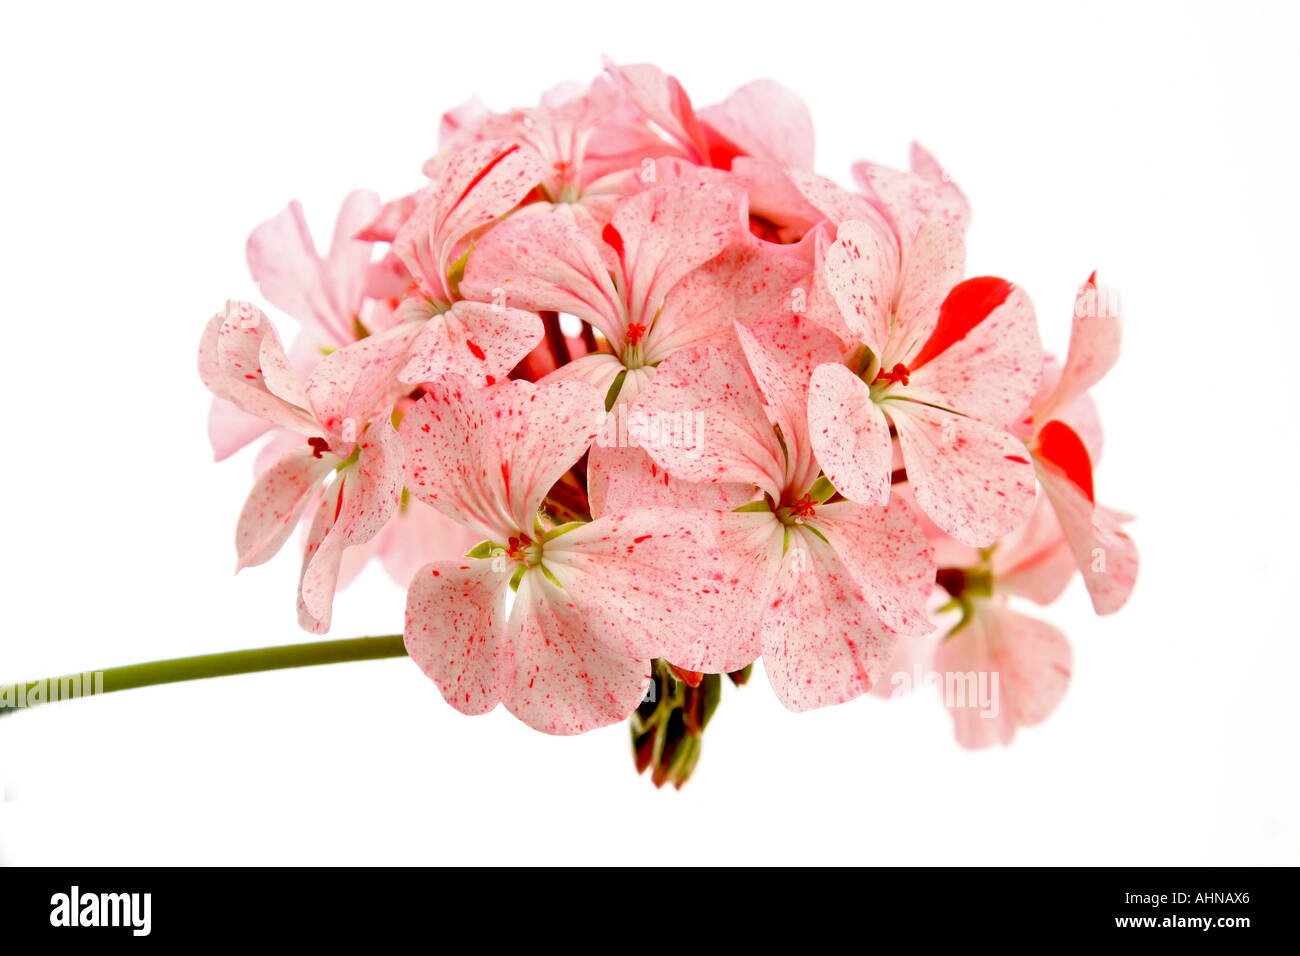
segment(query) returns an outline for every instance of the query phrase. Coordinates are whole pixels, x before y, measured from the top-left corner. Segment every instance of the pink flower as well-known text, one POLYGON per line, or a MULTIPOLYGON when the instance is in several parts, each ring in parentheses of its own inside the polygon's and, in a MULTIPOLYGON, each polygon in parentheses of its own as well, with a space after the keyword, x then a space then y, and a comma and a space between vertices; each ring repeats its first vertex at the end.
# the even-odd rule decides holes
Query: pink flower
POLYGON ((581 356, 556 373, 564 378, 584 381, 596 387, 607 402, 628 401, 652 377, 656 365, 680 347, 707 340, 728 329, 733 317, 701 307, 701 289, 688 281, 699 268, 745 235, 740 195, 731 190, 702 184, 676 184, 648 190, 619 202, 599 244, 587 237, 564 205, 544 214, 514 216, 491 231, 474 250, 461 286, 467 296, 486 299, 498 289, 509 302, 533 311, 547 310, 573 314, 600 332, 610 349, 581 356))
POLYGON ((479 392, 464 380, 451 377, 430 385, 427 396, 406 414, 400 428, 409 491, 486 540, 464 560, 431 563, 416 574, 408 593, 406 633, 407 650, 452 705, 468 715, 488 712, 500 701, 523 722, 551 734, 578 733, 624 719, 639 704, 650 681, 649 658, 662 656, 664 643, 677 633, 710 634, 726 628, 718 555, 699 516, 677 509, 646 509, 603 517, 593 522, 555 526, 541 521, 537 513, 552 486, 575 465, 597 434, 603 415, 602 395, 588 384, 573 381, 539 385, 515 381, 479 392))
POLYGON ((213 394, 254 416, 301 436, 301 445, 287 452, 259 475, 241 513, 236 531, 237 569, 265 562, 279 550, 311 502, 316 506, 309 527, 299 588, 299 621, 303 627, 318 634, 327 631, 343 552, 374 537, 396 510, 401 491, 402 462, 395 432, 388 420, 391 374, 404 351, 404 340, 393 336, 368 338, 326 356, 303 383, 294 372, 274 329, 263 313, 247 303, 230 303, 208 323, 200 346, 198 371, 213 394), (319 485, 334 474, 322 493, 319 485))
POLYGON ((838 353, 838 344, 826 331, 797 319, 737 331, 750 368, 739 354, 713 347, 684 350, 667 359, 637 402, 637 411, 651 415, 705 414, 708 428, 689 442, 642 443, 647 453, 673 476, 684 481, 742 483, 762 493, 762 499, 733 512, 715 513, 719 537, 738 596, 732 614, 750 625, 727 641, 681 633, 667 657, 681 668, 709 672, 739 669, 761 653, 773 689, 788 708, 802 710, 842 702, 869 690, 888 660, 896 634, 931 630, 924 606, 933 582, 933 557, 914 514, 898 501, 883 509, 830 498, 833 491, 820 482, 809 439, 805 401, 811 369, 838 353))
POLYGON ((462 375, 481 384, 498 381, 542 339, 543 327, 537 315, 496 302, 490 289, 483 302, 461 299, 458 278, 473 235, 516 207, 546 174, 536 154, 507 142, 489 141, 432 160, 425 167, 432 180, 431 187, 396 233, 392 248, 412 275, 415 285, 399 307, 396 319, 420 325, 399 375, 400 381, 413 385, 449 374, 462 375))
POLYGON ((1031 524, 972 568, 941 568, 938 578, 962 610, 962 620, 941 639, 934 652, 932 669, 941 680, 958 742, 968 748, 1010 743, 1018 727, 1039 724, 1055 710, 1068 686, 1073 655, 1065 637, 1055 626, 1009 609, 1006 598, 1018 595, 1045 605, 1058 597, 1074 571, 1059 525, 1046 507, 1039 507, 1031 524))
MULTIPOLYGON (((289 353, 295 368, 306 375, 327 352, 351 343, 370 332, 363 322, 367 310, 364 289, 374 245, 355 236, 378 212, 381 202, 371 191, 359 190, 347 195, 338 216, 329 252, 323 257, 317 252, 299 202, 291 202, 281 213, 256 228, 250 235, 245 249, 250 273, 267 300, 300 323, 300 333, 289 353)), ((267 421, 247 414, 221 399, 214 399, 209 421, 209 433, 216 459, 220 461, 268 431, 267 421)))
POLYGON ((824 279, 854 346, 846 362, 826 363, 813 373, 808 403, 813 447, 830 481, 846 498, 874 505, 888 501, 894 453, 891 432, 896 433, 908 479, 919 507, 946 532, 969 545, 987 545, 1025 522, 1034 500, 1033 468, 1022 443, 1010 430, 1026 410, 1039 382, 1042 357, 1032 306, 1022 291, 1005 280, 987 277, 959 281, 964 268, 964 244, 957 228, 937 219, 923 222, 899 275, 894 270, 889 238, 868 222, 845 222, 826 254, 824 279))

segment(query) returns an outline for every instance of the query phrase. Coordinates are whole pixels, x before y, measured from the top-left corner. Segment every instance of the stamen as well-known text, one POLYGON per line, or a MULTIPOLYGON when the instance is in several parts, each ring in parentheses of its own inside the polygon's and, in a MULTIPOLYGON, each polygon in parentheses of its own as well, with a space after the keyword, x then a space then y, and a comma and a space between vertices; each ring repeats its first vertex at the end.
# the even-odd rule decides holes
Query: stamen
POLYGON ((648 329, 644 324, 634 323, 630 323, 627 328, 626 335, 628 343, 633 346, 638 345, 648 329))
POLYGON ((520 535, 518 536, 511 536, 508 541, 508 546, 506 552, 506 556, 513 559, 523 560, 528 548, 532 547, 533 543, 531 539, 526 535, 520 535))
POLYGON ((316 459, 321 459, 323 452, 329 451, 329 443, 324 437, 313 437, 308 439, 307 443, 313 450, 312 457, 316 459))
POLYGON ((812 497, 811 493, 807 493, 800 499, 791 505, 791 515, 796 523, 802 523, 806 520, 815 516, 816 512, 815 507, 816 503, 812 497))
POLYGON ((902 363, 896 363, 890 371, 881 370, 871 384, 875 385, 883 383, 892 384, 900 384, 906 386, 909 384, 910 370, 902 363))

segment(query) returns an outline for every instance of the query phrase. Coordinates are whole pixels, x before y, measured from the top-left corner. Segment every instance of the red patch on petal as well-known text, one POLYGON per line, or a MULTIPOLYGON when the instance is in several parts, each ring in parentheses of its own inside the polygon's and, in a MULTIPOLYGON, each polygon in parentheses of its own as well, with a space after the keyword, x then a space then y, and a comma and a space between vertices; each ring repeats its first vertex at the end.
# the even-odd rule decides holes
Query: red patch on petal
POLYGON ((605 225, 602 231, 602 238, 604 242, 614 249, 621 262, 624 255, 624 246, 622 238, 620 234, 611 222, 610 223, 605 225))
POLYGON ((1012 284, 1003 278, 985 276, 965 280, 954 287, 943 302, 935 329, 910 364, 910 369, 914 371, 920 366, 933 359, 961 340, 1006 300, 1012 290, 1012 284))
POLYGON ((1038 456, 1059 470, 1083 491, 1090 502, 1095 504, 1091 461, 1086 446, 1075 431, 1059 420, 1052 420, 1045 424, 1038 436, 1038 456))

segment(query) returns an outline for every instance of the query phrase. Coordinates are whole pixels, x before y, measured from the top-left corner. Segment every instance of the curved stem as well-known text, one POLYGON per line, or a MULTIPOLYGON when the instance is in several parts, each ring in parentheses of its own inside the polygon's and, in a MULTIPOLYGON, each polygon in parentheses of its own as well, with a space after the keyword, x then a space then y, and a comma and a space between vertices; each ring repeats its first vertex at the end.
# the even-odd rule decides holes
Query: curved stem
POLYGON ((147 686, 288 668, 406 656, 402 634, 290 645, 205 655, 124 666, 79 674, 0 686, 0 717, 19 710, 74 697, 89 696, 147 686))

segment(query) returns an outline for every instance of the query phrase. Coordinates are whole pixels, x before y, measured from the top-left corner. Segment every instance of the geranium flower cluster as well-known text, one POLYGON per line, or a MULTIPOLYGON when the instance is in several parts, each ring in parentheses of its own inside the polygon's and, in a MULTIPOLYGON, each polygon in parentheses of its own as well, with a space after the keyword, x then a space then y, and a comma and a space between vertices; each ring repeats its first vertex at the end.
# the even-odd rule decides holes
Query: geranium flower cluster
POLYGON ((1117 360, 1120 326, 1113 293, 1090 278, 1080 286, 1065 360, 1045 357, 1029 296, 1008 279, 964 274, 968 200, 930 154, 914 145, 908 171, 859 162, 852 190, 814 173, 810 112, 796 96, 769 80, 746 84, 721 103, 697 111, 677 80, 651 65, 608 66, 590 85, 549 91, 536 107, 495 114, 473 101, 446 114, 420 189, 388 202, 365 190, 345 199, 327 252, 318 251, 295 202, 250 235, 247 262, 265 298, 301 325, 290 349, 256 305, 231 301, 207 324, 199 354, 200 375, 215 397, 209 429, 218 459, 265 435, 236 535, 239 568, 267 561, 303 525, 298 621, 313 634, 328 631, 336 591, 375 558, 408 590, 404 639, 410 655, 456 710, 479 715, 499 704, 545 733, 574 734, 635 716, 639 759, 680 784, 699 750, 695 735, 716 700, 717 674, 742 674, 758 658, 779 700, 796 712, 848 701, 916 665, 930 674, 998 674, 1001 702, 993 719, 977 699, 946 700, 964 745, 1004 741, 1053 710, 1069 681, 1071 649, 1056 627, 1012 609, 1008 597, 1049 604, 1079 569, 1098 613, 1116 612, 1133 589, 1137 557, 1122 515, 1095 502, 1092 474, 1102 439, 1088 391, 1117 360), (703 686, 716 691, 690 715, 656 704, 703 686))

